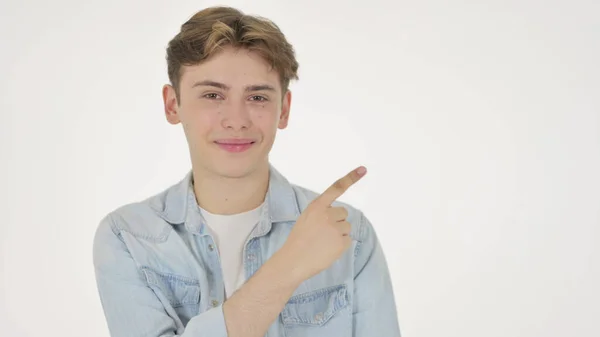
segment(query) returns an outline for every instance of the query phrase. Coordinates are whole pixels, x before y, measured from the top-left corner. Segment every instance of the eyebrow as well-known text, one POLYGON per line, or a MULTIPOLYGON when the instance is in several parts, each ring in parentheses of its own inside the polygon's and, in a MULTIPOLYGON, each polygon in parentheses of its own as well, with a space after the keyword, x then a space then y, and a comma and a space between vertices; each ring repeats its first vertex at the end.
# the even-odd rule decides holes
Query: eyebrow
MULTIPOLYGON (((218 82, 210 80, 205 80, 196 82, 192 86, 192 88, 203 86, 207 86, 214 87, 224 90, 228 90, 231 88, 225 84, 218 82)), ((245 87, 244 90, 245 92, 262 91, 276 91, 274 87, 270 85, 266 84, 259 84, 255 85, 250 85, 245 87)))

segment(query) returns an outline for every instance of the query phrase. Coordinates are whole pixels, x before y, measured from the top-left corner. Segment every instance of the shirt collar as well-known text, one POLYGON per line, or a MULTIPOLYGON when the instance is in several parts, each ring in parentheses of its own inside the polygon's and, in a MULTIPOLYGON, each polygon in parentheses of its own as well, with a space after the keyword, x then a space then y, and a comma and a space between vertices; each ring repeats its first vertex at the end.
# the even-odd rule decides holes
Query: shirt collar
MULTIPOLYGON (((201 214, 200 214, 193 189, 193 177, 191 169, 179 182, 165 191, 161 196, 159 204, 154 207, 161 217, 171 224, 184 224, 191 233, 204 234, 206 231, 201 214)), ((256 233, 257 236, 264 235, 270 230, 273 223, 291 221, 295 221, 300 214, 295 192, 291 183, 271 164, 269 164, 269 185, 265 201, 265 206, 263 209, 256 233)))

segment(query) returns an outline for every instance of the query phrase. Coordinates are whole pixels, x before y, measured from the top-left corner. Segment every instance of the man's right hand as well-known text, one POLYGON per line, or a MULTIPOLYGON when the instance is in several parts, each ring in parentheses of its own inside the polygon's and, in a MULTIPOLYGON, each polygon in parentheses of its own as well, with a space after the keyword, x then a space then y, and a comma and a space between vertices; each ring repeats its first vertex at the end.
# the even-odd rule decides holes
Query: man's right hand
POLYGON ((351 226, 346 220, 348 213, 344 207, 332 207, 332 203, 337 199, 366 174, 366 168, 361 166, 338 180, 320 195, 312 201, 300 215, 280 252, 285 255, 295 276, 302 281, 309 278, 327 268, 343 254, 353 244, 350 236, 351 226))
POLYGON ((366 171, 362 166, 337 181, 322 194, 312 201, 301 214, 282 248, 266 261, 250 279, 223 304, 223 311, 228 335, 232 337, 255 337, 264 336, 270 326, 283 309, 291 296, 301 283, 315 274, 325 269, 341 256, 344 251, 351 246, 352 240, 349 235, 352 226, 346 221, 347 211, 344 207, 332 207, 332 203, 350 187, 365 175, 366 171))

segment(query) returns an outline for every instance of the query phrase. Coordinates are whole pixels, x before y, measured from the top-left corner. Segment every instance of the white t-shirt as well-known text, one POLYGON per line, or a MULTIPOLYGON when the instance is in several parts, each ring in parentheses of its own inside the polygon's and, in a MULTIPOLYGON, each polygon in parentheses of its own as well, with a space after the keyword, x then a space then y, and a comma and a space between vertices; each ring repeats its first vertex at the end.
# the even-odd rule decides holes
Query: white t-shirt
POLYGON ((214 239, 218 250, 224 279, 226 296, 228 298, 245 283, 245 273, 243 263, 243 253, 244 245, 250 234, 258 222, 264 204, 254 209, 243 213, 231 215, 225 215, 213 214, 201 208, 201 212, 214 239))

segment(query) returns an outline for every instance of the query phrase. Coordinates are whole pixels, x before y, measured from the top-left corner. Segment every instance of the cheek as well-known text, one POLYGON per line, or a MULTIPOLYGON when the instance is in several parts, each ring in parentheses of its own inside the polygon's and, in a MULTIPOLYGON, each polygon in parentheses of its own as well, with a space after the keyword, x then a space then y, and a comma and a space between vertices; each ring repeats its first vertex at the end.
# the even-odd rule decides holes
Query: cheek
POLYGON ((185 116, 182 120, 182 124, 189 136, 195 139, 203 138, 219 125, 220 114, 217 109, 198 109, 198 107, 186 110, 185 116))
POLYGON ((279 124, 278 114, 276 111, 272 111, 265 109, 256 109, 253 113, 253 124, 264 133, 268 133, 269 134, 274 132, 277 128, 278 122, 279 124))
POLYGON ((258 123, 263 124, 273 124, 278 122, 279 113, 280 109, 276 106, 268 104, 270 105, 265 105, 252 107, 251 113, 254 120, 258 123))
POLYGON ((185 125, 189 131, 193 131, 197 135, 204 134, 210 131, 213 127, 213 121, 216 119, 211 116, 205 114, 199 115, 201 114, 191 117, 193 118, 189 118, 185 121, 185 125))

